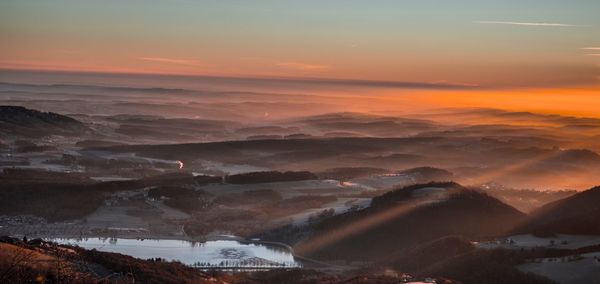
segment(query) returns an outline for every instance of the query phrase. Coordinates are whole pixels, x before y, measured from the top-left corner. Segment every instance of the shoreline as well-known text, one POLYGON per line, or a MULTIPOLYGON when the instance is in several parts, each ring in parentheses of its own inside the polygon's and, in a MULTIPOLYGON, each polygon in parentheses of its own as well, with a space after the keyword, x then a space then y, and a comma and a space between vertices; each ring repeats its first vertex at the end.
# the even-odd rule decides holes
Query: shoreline
POLYGON ((24 237, 31 240, 34 239, 41 239, 45 240, 52 239, 76 239, 107 238, 112 238, 132 240, 171 240, 191 242, 204 242, 222 240, 233 240, 241 242, 256 243, 258 241, 254 241, 237 236, 225 234, 210 234, 200 238, 196 237, 196 238, 187 236, 167 235, 153 234, 145 236, 135 236, 132 234, 113 234, 109 235, 97 234, 83 234, 78 236, 61 234, 43 234, 35 235, 13 234, 8 234, 9 237, 22 239, 24 237))
MULTIPOLYGON (((267 247, 275 247, 285 250, 293 256, 295 261, 300 264, 300 267, 310 267, 314 269, 323 269, 325 268, 337 270, 345 270, 347 267, 335 265, 296 254, 293 247, 287 244, 280 242, 256 240, 247 239, 237 236, 226 234, 211 234, 202 240, 194 240, 190 238, 185 238, 174 236, 159 236, 157 235, 145 238, 129 236, 103 236, 95 234, 80 237, 64 236, 65 235, 41 236, 27 237, 28 240, 39 239, 49 242, 60 243, 55 240, 68 240, 91 239, 97 238, 100 239, 108 239, 112 238, 121 239, 146 241, 144 240, 162 241, 174 241, 206 243, 206 242, 224 240, 236 241, 242 244, 246 244, 261 245, 267 247)), ((9 235, 9 237, 23 239, 23 235, 9 235)), ((76 244, 66 244, 70 245, 79 246, 76 244)))

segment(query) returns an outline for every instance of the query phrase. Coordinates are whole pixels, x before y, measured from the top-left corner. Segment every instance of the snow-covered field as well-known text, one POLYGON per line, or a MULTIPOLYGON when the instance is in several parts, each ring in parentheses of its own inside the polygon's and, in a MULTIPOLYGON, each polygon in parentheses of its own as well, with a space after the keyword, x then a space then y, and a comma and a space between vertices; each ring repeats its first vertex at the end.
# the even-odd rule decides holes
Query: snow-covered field
POLYGON ((582 235, 572 235, 558 234, 554 237, 548 238, 542 238, 534 236, 530 234, 524 234, 522 235, 516 235, 505 238, 505 239, 493 241, 476 243, 476 247, 491 249, 500 247, 510 249, 530 248, 539 247, 547 247, 561 249, 575 249, 600 244, 600 236, 582 235))
POLYGON ((591 253, 582 255, 582 259, 570 261, 566 259, 558 258, 551 259, 549 258, 537 260, 536 262, 528 263, 519 266, 518 268, 522 271, 537 274, 548 278, 562 284, 600 284, 600 263, 596 258, 600 259, 600 253, 591 253))
POLYGON ((333 209, 336 214, 340 214, 345 212, 354 206, 358 208, 365 208, 369 206, 371 202, 371 198, 339 198, 337 201, 323 205, 322 208, 313 209, 309 209, 290 216, 287 216, 279 220, 274 221, 274 223, 283 222, 287 222, 291 221, 295 225, 303 225, 307 224, 311 216, 314 216, 319 213, 326 209, 333 209))
POLYGON ((352 183, 366 188, 377 189, 387 189, 393 187, 400 186, 404 186, 414 184, 414 179, 411 175, 401 174, 391 174, 387 175, 374 175, 369 177, 359 178, 351 180, 352 183))

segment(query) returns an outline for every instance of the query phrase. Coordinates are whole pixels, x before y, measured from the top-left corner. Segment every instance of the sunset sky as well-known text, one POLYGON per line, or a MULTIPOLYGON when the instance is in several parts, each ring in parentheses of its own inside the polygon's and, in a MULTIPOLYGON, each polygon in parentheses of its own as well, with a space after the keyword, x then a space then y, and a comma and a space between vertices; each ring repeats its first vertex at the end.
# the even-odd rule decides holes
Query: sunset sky
POLYGON ((28 69, 236 76, 304 77, 413 82, 477 86, 496 91, 513 88, 543 90, 576 90, 586 98, 593 98, 600 79, 600 0, 514 0, 500 1, 478 0, 389 0, 385 1, 321 0, 285 1, 279 0, 245 1, 157 0, 108 0, 104 1, 78 0, 1 0, 0 5, 0 69, 28 69))

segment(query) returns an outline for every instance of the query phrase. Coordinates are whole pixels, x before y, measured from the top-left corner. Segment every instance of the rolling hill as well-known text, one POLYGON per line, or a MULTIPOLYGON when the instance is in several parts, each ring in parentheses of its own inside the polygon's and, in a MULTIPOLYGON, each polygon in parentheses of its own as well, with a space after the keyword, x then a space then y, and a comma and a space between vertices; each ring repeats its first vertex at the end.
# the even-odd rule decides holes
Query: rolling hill
POLYGON ((520 233, 532 233, 543 236, 560 233, 565 234, 596 235, 600 234, 600 186, 579 193, 564 199, 559 200, 548 204, 533 212, 524 225, 520 226, 516 231, 520 233))
POLYGON ((50 112, 43 112, 18 106, 0 106, 0 133, 7 136, 9 135, 27 137, 40 137, 50 135, 57 135, 72 136, 80 134, 88 129, 83 123, 70 117, 50 112))
POLYGON ((317 258, 333 260, 338 259, 352 260, 365 259, 384 259, 399 251, 447 236, 456 235, 472 239, 503 234, 513 228, 525 215, 517 210, 484 193, 466 188, 456 183, 431 183, 405 187, 387 193, 373 199, 371 206, 365 209, 346 213, 326 219, 315 225, 315 232, 312 237, 297 244, 295 248, 299 254, 317 258))

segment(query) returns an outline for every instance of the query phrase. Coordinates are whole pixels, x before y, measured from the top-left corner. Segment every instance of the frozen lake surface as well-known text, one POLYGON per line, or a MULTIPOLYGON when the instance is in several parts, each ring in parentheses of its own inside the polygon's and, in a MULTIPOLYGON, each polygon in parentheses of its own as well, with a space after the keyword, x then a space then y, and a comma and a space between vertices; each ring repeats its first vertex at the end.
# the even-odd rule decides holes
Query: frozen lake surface
POLYGON ((95 249, 99 251, 119 253, 142 259, 161 258, 170 261, 179 261, 190 266, 195 265, 225 267, 238 266, 259 267, 297 267, 301 265, 295 261, 292 252, 285 248, 256 243, 248 243, 235 240, 219 240, 203 242, 194 242, 179 240, 157 240, 147 239, 143 240, 114 238, 85 238, 83 239, 47 239, 50 241, 77 246, 88 249, 95 249))

